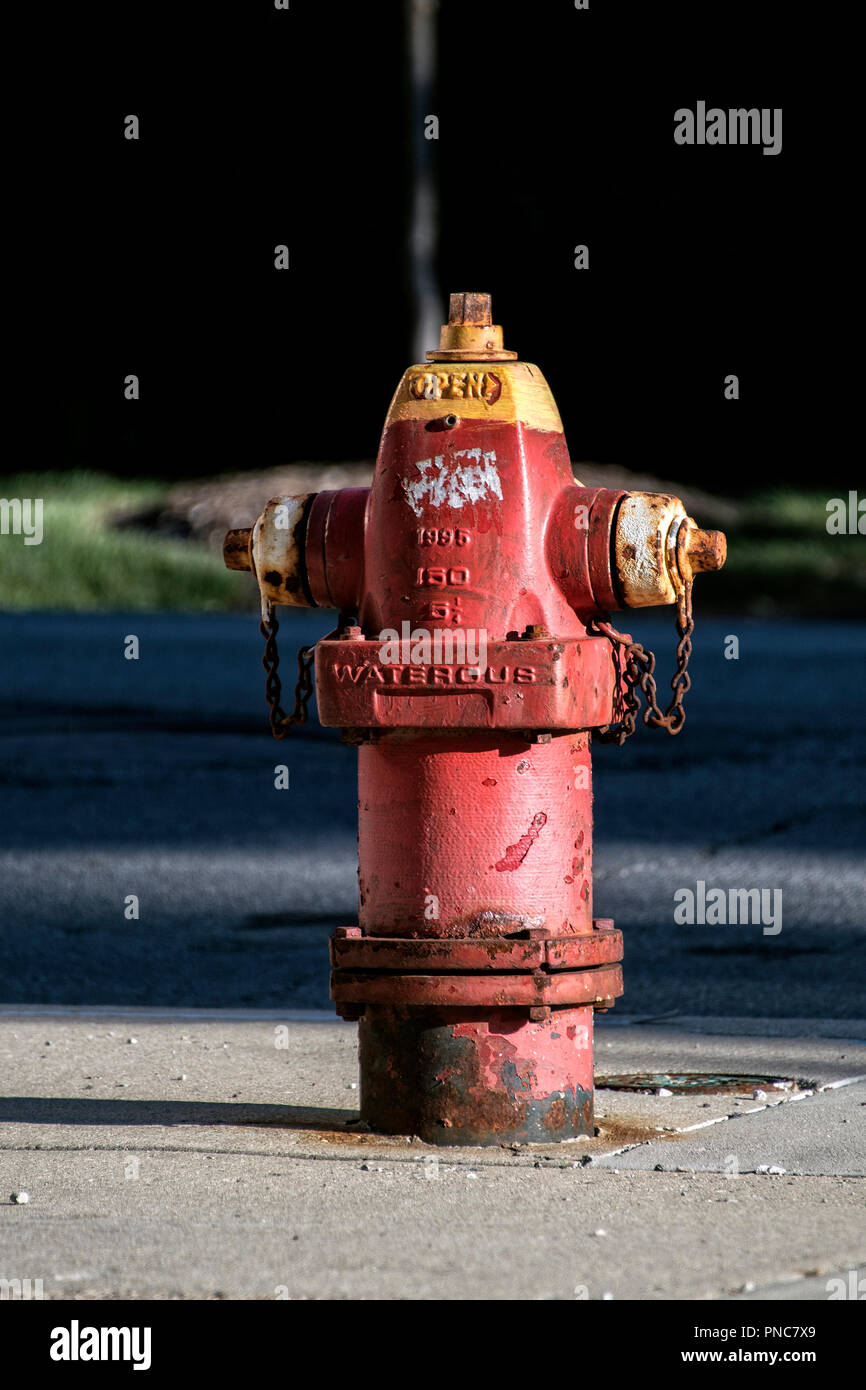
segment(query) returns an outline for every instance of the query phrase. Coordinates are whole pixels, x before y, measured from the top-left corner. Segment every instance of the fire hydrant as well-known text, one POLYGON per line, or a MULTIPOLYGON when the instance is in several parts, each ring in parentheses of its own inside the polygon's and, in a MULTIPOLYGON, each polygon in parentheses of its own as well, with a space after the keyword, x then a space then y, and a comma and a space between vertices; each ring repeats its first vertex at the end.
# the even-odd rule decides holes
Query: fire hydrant
POLYGON ((505 349, 486 294, 453 295, 439 348, 404 373, 386 418, 372 486, 272 499, 251 531, 230 531, 224 550, 229 569, 252 569, 260 587, 271 727, 278 738, 305 717, 313 666, 319 718, 359 747, 359 922, 338 929, 331 942, 331 995, 342 1018, 359 1021, 360 1114, 373 1130, 449 1145, 547 1142, 593 1133, 593 1016, 622 994, 622 938, 609 919, 593 919, 591 738, 621 742, 634 729, 643 690, 645 723, 675 733, 682 727, 692 627, 691 594, 694 573, 724 564, 725 537, 698 528, 676 496, 582 486, 574 477, 559 414, 541 371, 505 349), (280 707, 275 607, 279 604, 338 610, 339 628, 302 653, 294 712, 286 716, 280 707), (609 610, 677 604, 677 663, 667 710, 657 703, 653 655, 609 624, 609 610))

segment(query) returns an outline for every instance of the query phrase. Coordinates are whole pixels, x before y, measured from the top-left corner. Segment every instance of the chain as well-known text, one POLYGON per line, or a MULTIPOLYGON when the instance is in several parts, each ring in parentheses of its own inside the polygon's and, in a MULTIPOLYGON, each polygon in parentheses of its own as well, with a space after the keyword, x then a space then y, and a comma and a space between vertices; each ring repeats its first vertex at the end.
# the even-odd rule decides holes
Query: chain
MULTIPOLYGON (((599 729, 600 742, 621 744, 634 733, 641 706, 635 691, 638 686, 643 691, 647 706, 642 717, 646 727, 663 728, 672 736, 681 731, 685 721, 684 698, 692 683, 687 668, 692 651, 691 637, 694 630, 691 581, 687 581, 677 598, 677 629, 679 636, 676 652, 676 671, 670 683, 674 695, 664 713, 659 707, 655 677, 655 654, 613 627, 610 622, 593 620, 591 630, 607 637, 612 642, 618 676, 617 689, 620 701, 617 722, 599 729)), ((301 646, 298 651, 298 678, 295 689, 295 705, 288 716, 281 707, 282 685, 278 672, 279 658, 277 643, 278 620, 270 604, 264 608, 259 628, 265 642, 263 661, 270 726, 274 737, 279 740, 286 737, 292 725, 306 723, 312 688, 314 646, 301 646)))
POLYGON ((684 698, 692 683, 687 668, 692 649, 691 637, 694 627, 692 608, 692 584, 690 579, 684 585, 677 598, 677 629, 679 636, 676 652, 676 671, 670 683, 674 693, 667 709, 663 713, 657 702, 657 687, 654 677, 655 655, 617 630, 607 621, 593 621, 592 629, 609 638, 613 645, 617 670, 620 678, 617 685, 621 698, 618 721, 599 730, 600 741, 621 744, 634 732, 640 705, 636 692, 637 685, 643 691, 647 706, 641 718, 648 727, 665 729, 670 735, 677 735, 685 721, 684 698))
POLYGON ((279 740, 286 737, 292 725, 305 723, 308 715, 307 707, 312 691, 312 670, 314 659, 314 646, 301 646, 298 652, 298 679, 295 690, 295 706, 288 716, 281 707, 282 687, 278 672, 279 658, 277 644, 278 620, 272 606, 264 603, 259 630, 266 641, 262 665, 266 673, 266 696, 269 709, 269 722, 274 737, 279 740))

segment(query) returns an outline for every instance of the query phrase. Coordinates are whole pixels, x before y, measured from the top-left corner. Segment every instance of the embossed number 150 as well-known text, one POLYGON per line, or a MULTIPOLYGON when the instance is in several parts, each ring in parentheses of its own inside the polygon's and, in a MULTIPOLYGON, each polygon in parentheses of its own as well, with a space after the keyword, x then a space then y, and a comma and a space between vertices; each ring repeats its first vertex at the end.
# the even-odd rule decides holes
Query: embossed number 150
POLYGON ((440 567, 422 567, 417 570, 416 585, 421 586, 431 586, 442 587, 446 585, 454 586, 465 585, 469 582, 469 570, 464 568, 453 568, 447 569, 440 567))

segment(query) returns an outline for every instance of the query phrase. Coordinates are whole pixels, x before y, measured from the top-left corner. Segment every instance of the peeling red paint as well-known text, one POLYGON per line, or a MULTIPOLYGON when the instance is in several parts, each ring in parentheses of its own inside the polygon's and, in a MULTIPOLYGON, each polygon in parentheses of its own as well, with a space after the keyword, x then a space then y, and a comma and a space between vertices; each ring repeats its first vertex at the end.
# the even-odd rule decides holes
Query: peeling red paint
POLYGON ((516 844, 510 845, 507 849, 504 857, 495 864, 496 871, 512 871, 517 869, 523 861, 532 845, 538 837, 547 820, 547 814, 539 811, 533 819, 528 831, 522 836, 516 844))
POLYGON ((524 1096, 544 1097, 566 1085, 577 1083, 588 1088, 585 1071, 591 1039, 591 1011, 586 1011, 584 1021, 567 1025, 564 1037, 552 1021, 540 1025, 524 1022, 516 1032, 512 1026, 507 1033, 491 1019, 482 1031, 476 1023, 460 1023, 453 1027, 453 1036, 469 1038, 473 1041, 477 1056, 480 1087, 496 1092, 506 1086, 516 1101, 524 1096))

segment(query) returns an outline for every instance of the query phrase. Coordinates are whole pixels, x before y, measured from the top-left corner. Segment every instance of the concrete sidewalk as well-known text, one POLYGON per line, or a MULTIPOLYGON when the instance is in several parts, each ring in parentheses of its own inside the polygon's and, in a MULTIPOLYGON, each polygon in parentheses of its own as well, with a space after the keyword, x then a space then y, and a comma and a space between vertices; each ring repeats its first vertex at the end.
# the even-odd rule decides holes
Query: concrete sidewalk
POLYGON ((852 1021, 699 1019, 601 1021, 595 1061, 600 1081, 632 1073, 712 1073, 765 1078, 725 1094, 641 1094, 602 1087, 597 1093, 597 1137, 549 1147, 451 1149, 365 1133, 357 1125, 356 1028, 315 1012, 13 1008, 0 1012, 0 1279, 42 1280, 45 1298, 171 1298, 593 1299, 828 1298, 836 1275, 863 1295, 866 1258, 866 1025, 852 1021), (8 1195, 23 1190, 30 1202, 15 1206, 8 1195))

